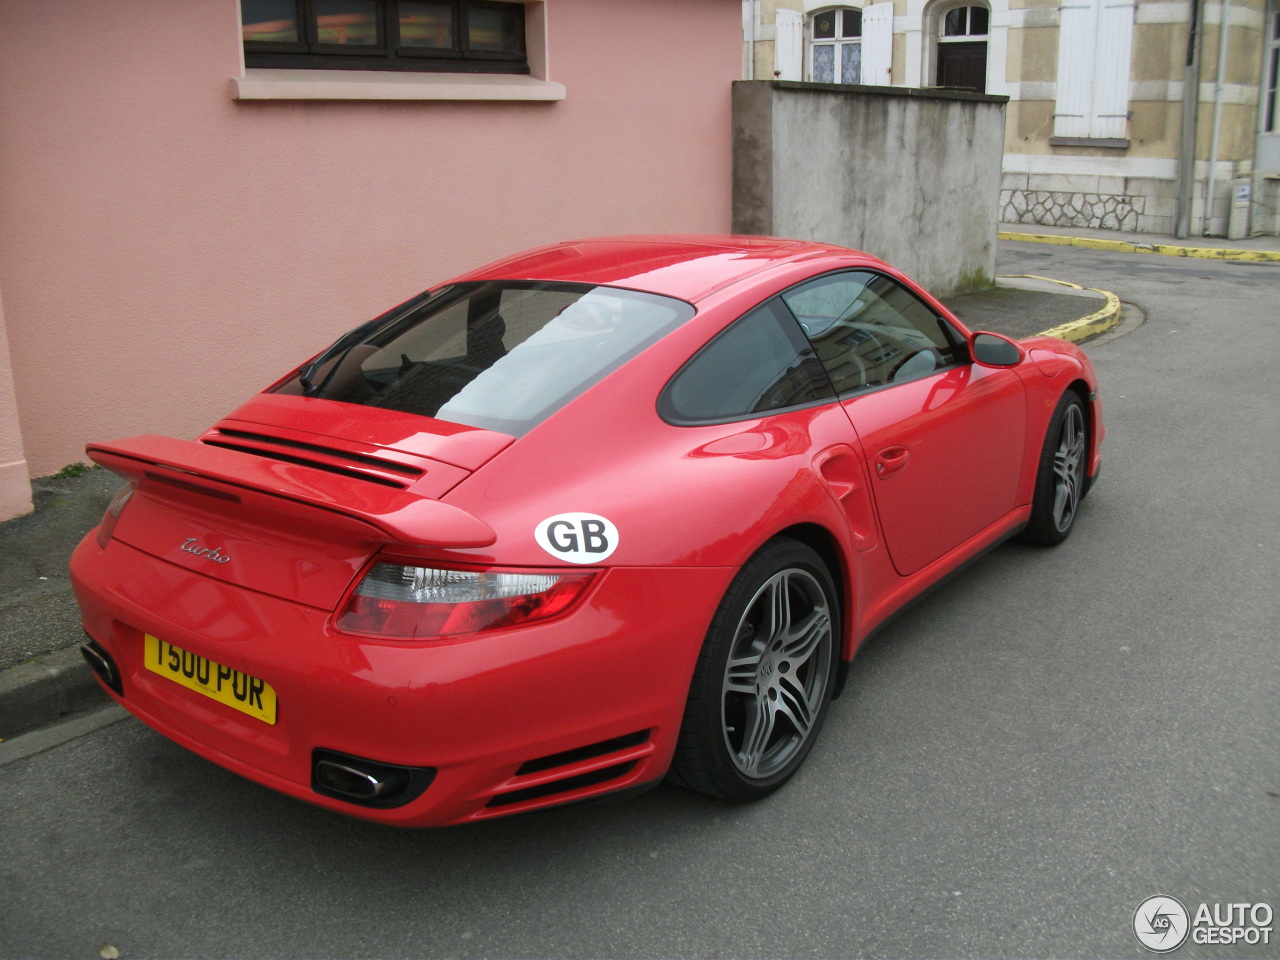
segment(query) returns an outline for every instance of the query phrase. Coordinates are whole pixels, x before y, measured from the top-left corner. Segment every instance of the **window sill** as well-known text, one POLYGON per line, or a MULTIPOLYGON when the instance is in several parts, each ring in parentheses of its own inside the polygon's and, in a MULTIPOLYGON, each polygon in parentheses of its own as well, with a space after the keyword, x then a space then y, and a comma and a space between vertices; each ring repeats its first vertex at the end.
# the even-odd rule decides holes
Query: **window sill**
POLYGON ((1065 137, 1050 137, 1048 143, 1052 146, 1083 147, 1091 147, 1117 149, 1129 149, 1131 140, 1123 138, 1087 138, 1065 137))
POLYGON ((558 101, 566 98, 565 87, 559 83, 522 75, 432 73, 288 69, 247 69, 245 75, 231 78, 231 95, 234 100, 408 100, 424 101, 453 100, 489 101, 558 101))

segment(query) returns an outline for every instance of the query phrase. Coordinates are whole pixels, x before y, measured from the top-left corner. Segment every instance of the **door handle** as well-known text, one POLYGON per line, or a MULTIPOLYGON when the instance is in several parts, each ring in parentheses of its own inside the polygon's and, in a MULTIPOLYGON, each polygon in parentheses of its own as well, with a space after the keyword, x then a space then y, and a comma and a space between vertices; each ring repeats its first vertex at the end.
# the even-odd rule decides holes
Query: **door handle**
POLYGON ((898 473, 908 464, 910 456, 908 448, 904 446, 892 446, 880 451, 874 458, 874 463, 876 476, 881 479, 887 479, 898 473))

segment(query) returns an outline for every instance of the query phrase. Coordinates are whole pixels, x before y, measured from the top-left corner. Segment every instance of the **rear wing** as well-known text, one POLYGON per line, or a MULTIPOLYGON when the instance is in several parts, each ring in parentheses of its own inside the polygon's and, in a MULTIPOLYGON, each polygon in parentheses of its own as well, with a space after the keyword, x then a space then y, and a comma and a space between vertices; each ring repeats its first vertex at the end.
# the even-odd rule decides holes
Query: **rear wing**
POLYGON ((273 511, 290 514, 305 522, 347 525, 353 520, 370 528, 368 538, 387 542, 451 548, 482 547, 495 543, 496 535, 486 522, 456 507, 402 490, 329 473, 314 467, 269 459, 205 444, 154 435, 141 435, 109 444, 88 444, 86 454, 95 462, 139 486, 213 497, 225 501, 262 503, 266 496, 273 511))

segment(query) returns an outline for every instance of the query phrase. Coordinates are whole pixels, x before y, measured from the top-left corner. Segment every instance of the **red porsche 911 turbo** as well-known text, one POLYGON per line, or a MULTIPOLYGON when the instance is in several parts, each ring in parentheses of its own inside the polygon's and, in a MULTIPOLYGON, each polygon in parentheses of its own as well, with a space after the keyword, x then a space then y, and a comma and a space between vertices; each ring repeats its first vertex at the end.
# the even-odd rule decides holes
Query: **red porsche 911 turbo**
POLYGON ((778 788, 806 758, 858 644, 908 601, 982 550, 1014 534, 1041 545, 1063 541, 1099 465, 1103 428, 1094 369, 1079 349, 1061 341, 973 333, 900 272, 865 254, 819 243, 712 236, 596 239, 542 247, 456 278, 358 327, 191 442, 148 435, 88 447, 90 457, 128 481, 71 562, 86 633, 85 655, 112 696, 144 722, 193 751, 257 782, 334 810, 389 823, 420 827, 472 821, 647 787, 665 778, 721 799, 751 800, 778 788))

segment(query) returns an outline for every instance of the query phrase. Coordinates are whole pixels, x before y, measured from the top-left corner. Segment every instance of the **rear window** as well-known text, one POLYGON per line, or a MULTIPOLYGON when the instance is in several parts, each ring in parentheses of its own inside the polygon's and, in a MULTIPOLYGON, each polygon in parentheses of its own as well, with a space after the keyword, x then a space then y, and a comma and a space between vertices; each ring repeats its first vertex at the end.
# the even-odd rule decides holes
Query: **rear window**
POLYGON ((455 285, 408 303, 341 341, 320 357, 320 363, 279 387, 278 391, 401 411, 520 436, 693 315, 694 307, 680 300, 616 288, 563 283, 491 282, 455 285))

